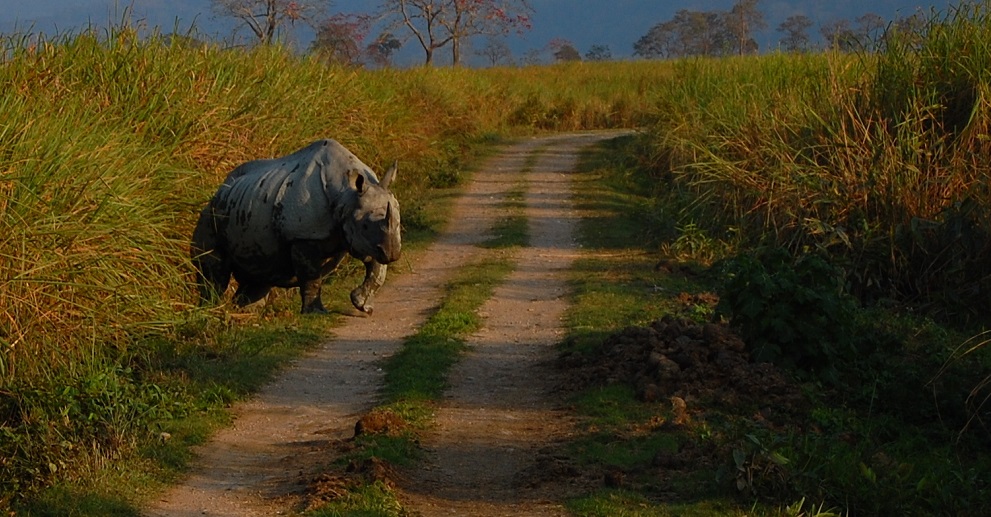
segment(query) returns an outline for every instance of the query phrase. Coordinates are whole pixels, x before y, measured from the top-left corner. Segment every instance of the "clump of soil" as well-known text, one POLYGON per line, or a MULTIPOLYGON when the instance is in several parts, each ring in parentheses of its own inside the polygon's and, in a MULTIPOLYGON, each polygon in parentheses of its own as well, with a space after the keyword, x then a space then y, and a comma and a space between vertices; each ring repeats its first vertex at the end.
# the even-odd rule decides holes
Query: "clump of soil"
POLYGON ((396 475, 393 468, 386 462, 376 457, 351 461, 342 472, 326 472, 318 474, 308 485, 306 491, 306 499, 305 510, 310 511, 315 510, 329 503, 345 499, 361 486, 377 483, 381 483, 389 487, 394 486, 396 475))
POLYGON ((408 429, 408 425, 402 417, 388 410, 373 410, 363 416, 356 422, 354 430, 355 437, 363 435, 377 435, 398 436, 404 431, 408 429))
POLYGON ((797 385, 772 364, 752 362, 744 342, 727 325, 716 323, 701 324, 682 318, 666 316, 644 327, 628 327, 608 337, 596 351, 590 354, 573 352, 562 356, 559 362, 568 372, 570 384, 575 387, 628 383, 634 387, 638 399, 646 402, 671 401, 676 411, 686 403, 692 413, 699 411, 700 405, 751 409, 757 411, 756 418, 783 425, 807 406, 797 385))
MULTIPOLYGON (((397 474, 394 468, 387 462, 376 457, 352 459, 345 467, 337 467, 330 471, 320 473, 307 483, 305 508, 308 512, 335 501, 345 499, 359 487, 377 483, 390 487, 395 486, 397 474)), ((408 429, 408 425, 402 417, 388 410, 374 409, 360 418, 355 424, 353 438, 337 441, 332 444, 333 457, 340 457, 358 450, 361 446, 356 439, 360 436, 380 435, 397 436, 408 429)))

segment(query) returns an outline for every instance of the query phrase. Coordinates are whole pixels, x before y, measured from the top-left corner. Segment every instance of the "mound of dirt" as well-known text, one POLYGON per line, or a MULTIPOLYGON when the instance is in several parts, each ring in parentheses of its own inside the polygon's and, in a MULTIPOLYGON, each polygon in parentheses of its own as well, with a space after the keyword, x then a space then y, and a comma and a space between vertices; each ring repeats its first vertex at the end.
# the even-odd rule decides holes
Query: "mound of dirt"
POLYGON ((805 400, 798 386, 773 364, 752 362, 744 342, 726 325, 714 323, 699 324, 683 318, 666 316, 644 327, 629 327, 613 334, 592 354, 574 352, 560 356, 559 365, 568 371, 569 383, 574 388, 621 383, 627 383, 633 386, 639 399, 645 402, 671 401, 677 414, 687 404, 691 412, 697 412, 699 407, 731 407, 737 410, 745 408, 755 411, 758 419, 783 425, 806 408, 805 400))
POLYGON ((363 435, 377 435, 398 436, 404 431, 408 429, 408 425, 402 417, 388 410, 372 410, 364 415, 356 422, 354 430, 355 437, 363 435))

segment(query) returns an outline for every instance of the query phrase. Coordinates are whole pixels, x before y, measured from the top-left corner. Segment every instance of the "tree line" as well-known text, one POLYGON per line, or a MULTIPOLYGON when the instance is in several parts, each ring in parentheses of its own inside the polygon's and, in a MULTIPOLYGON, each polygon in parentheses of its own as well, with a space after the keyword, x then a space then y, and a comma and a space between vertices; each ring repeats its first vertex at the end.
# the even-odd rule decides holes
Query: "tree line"
POLYGON ((407 41, 415 41, 424 52, 424 64, 434 64, 437 51, 447 50, 454 65, 462 64, 464 49, 470 39, 481 36, 492 38, 529 30, 533 11, 527 0, 386 0, 372 13, 349 14, 345 13, 327 14, 327 0, 211 0, 216 15, 238 19, 258 44, 271 44, 297 24, 305 24, 315 29, 316 37, 308 50, 328 61, 350 64, 368 63, 383 66, 388 65, 394 53, 407 41), (378 35, 368 40, 369 30, 380 23, 384 28, 378 35))
MULTIPOLYGON (((709 11, 679 10, 671 19, 654 24, 634 45, 634 55, 647 58, 673 58, 691 56, 719 56, 753 54, 760 50, 754 35, 767 28, 764 14, 759 8, 760 0, 739 0, 727 11, 709 11)), ((806 15, 792 15, 779 24, 775 31, 780 35, 777 48, 790 52, 799 52, 826 49, 848 52, 877 50, 884 45, 884 36, 895 32, 906 35, 919 35, 928 21, 921 11, 889 22, 877 14, 867 13, 853 20, 841 19, 830 21, 818 27, 824 44, 815 45, 809 32, 815 23, 806 15)))
MULTIPOLYGON (((483 44, 472 52, 492 65, 511 64, 515 61, 505 38, 530 30, 534 10, 528 0, 383 0, 374 12, 356 14, 338 13, 329 15, 327 0, 212 0, 214 12, 220 16, 237 18, 257 44, 272 44, 299 23, 314 28, 316 35, 308 50, 325 61, 355 65, 389 66, 396 51, 412 40, 422 51, 425 65, 433 65, 443 51, 453 65, 461 65, 471 41, 481 39, 483 44), (368 37, 373 27, 381 31, 373 37, 368 37)), ((675 58, 689 56, 720 56, 753 54, 760 51, 756 36, 768 28, 765 16, 760 9, 760 0, 739 0, 728 10, 701 11, 686 9, 678 10, 672 18, 655 24, 633 44, 634 55, 643 58, 675 58)), ((888 22, 877 14, 867 13, 853 20, 838 19, 819 26, 822 44, 814 43, 810 31, 815 23, 806 15, 792 15, 778 25, 778 49, 791 52, 831 49, 843 51, 874 50, 883 45, 884 36, 893 30, 906 35, 920 34, 928 20, 920 12, 888 22)), ((612 51, 607 45, 592 45, 584 55, 568 40, 556 37, 543 49, 531 50, 521 57, 522 64, 540 63, 548 53, 555 61, 612 60, 612 51)))

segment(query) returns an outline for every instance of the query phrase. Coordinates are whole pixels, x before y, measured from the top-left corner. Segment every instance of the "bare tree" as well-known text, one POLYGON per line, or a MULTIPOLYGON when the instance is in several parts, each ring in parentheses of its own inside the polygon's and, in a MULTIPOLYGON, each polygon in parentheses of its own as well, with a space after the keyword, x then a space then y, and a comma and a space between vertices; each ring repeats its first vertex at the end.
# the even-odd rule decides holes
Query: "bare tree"
POLYGON ((789 17, 778 26, 777 31, 784 33, 784 37, 779 41, 786 51, 793 52, 797 52, 807 50, 809 43, 809 36, 807 31, 813 24, 812 20, 807 16, 803 15, 794 15, 789 17))
POLYGON ((725 17, 725 27, 728 33, 733 36, 738 55, 757 52, 758 46, 752 34, 767 27, 763 14, 758 8, 758 0, 738 0, 725 17))
POLYGON ((287 25, 294 25, 298 22, 314 25, 316 21, 322 17, 329 2, 318 0, 212 0, 214 12, 221 16, 228 16, 240 19, 251 31, 257 39, 258 43, 265 45, 271 44, 276 41, 280 31, 287 25))
POLYGON ((477 55, 486 58, 491 66, 494 66, 505 63, 512 64, 512 52, 509 46, 503 38, 491 36, 486 39, 485 45, 474 53, 477 55))
POLYGON ((531 28, 531 16, 533 11, 526 0, 452 0, 453 16, 442 17, 442 24, 451 36, 452 52, 452 63, 457 66, 461 60, 461 48, 464 42, 475 36, 496 36, 505 35, 513 31, 522 32, 531 28))
POLYGON ((528 65, 537 65, 541 64, 544 60, 543 56, 544 52, 543 49, 533 48, 526 51, 523 56, 522 59, 523 64, 528 65))
POLYGON ((425 54, 425 65, 433 64, 435 50, 451 44, 453 65, 460 64, 462 47, 469 38, 482 35, 495 36, 507 34, 514 30, 522 31, 530 29, 530 16, 532 10, 526 0, 387 0, 382 9, 384 14, 393 18, 395 27, 405 27, 419 43, 425 54))
POLYGON ((434 52, 450 42, 451 36, 443 33, 440 18, 444 13, 445 5, 451 0, 388 0, 383 7, 383 12, 393 16, 398 21, 395 25, 405 27, 419 43, 425 54, 425 64, 429 66, 433 63, 434 52))

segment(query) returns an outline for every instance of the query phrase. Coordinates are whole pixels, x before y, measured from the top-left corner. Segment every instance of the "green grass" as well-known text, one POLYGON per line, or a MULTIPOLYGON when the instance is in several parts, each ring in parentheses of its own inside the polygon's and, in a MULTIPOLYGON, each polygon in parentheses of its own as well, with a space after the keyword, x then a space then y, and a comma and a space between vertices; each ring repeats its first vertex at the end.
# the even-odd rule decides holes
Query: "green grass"
MULTIPOLYGON (((962 358, 958 347, 968 335, 929 319, 880 307, 860 308, 849 324, 856 326, 858 338, 873 342, 874 348, 855 360, 845 359, 839 369, 843 384, 795 371, 794 376, 808 380, 801 386, 812 404, 808 417, 777 429, 754 420, 754 408, 721 405, 717 399, 692 402, 703 414, 684 427, 672 429, 655 424, 671 417, 666 401, 646 403, 637 400, 632 386, 622 383, 588 387, 572 400, 581 417, 583 432, 566 447, 571 458, 587 469, 626 472, 624 487, 594 491, 567 503, 576 515, 799 515, 838 515, 850 513, 956 514, 982 507, 991 493, 985 481, 991 465, 981 452, 982 432, 962 431, 967 416, 965 399, 987 372, 986 357, 962 358), (694 467, 663 484, 648 477, 656 454, 679 451, 687 447, 710 451, 716 463, 694 467), (753 475, 742 492, 735 484, 737 467, 753 475), (944 362, 957 372, 934 376, 944 362)), ((692 310, 674 302, 675 295, 724 289, 718 275, 707 271, 711 253, 703 248, 678 250, 673 244, 685 236, 664 223, 650 229, 637 224, 649 197, 633 180, 628 156, 642 147, 636 141, 620 139, 583 158, 582 170, 587 177, 577 195, 579 202, 597 208, 596 217, 583 221, 582 244, 592 257, 579 263, 574 275, 575 299, 568 315, 570 333, 561 350, 566 354, 593 354, 610 333, 630 325, 643 325, 665 314, 692 317, 692 310), (661 271, 652 267, 659 259, 671 269, 661 271)), ((662 197, 653 208, 659 213, 671 213, 662 197)))
MULTIPOLYGON (((318 138, 336 138, 377 170, 398 158, 401 172, 395 189, 403 207, 405 239, 413 250, 435 235, 443 219, 443 201, 464 180, 470 162, 503 137, 548 130, 628 126, 650 118, 651 85, 669 74, 669 65, 634 66, 626 64, 477 71, 457 68, 365 71, 323 65, 282 48, 224 49, 217 45, 197 45, 155 34, 145 36, 125 24, 57 37, 0 36, 0 111, 0 265, 0 430, 0 506, 14 504, 21 514, 31 512, 31 500, 62 501, 44 494, 46 488, 87 498, 139 502, 143 487, 174 478, 186 465, 188 444, 201 441, 226 420, 226 407, 247 395, 326 332, 333 320, 297 320, 292 296, 279 292, 271 306, 244 318, 225 306, 209 310, 197 309, 187 242, 198 212, 228 171, 243 161, 291 152, 318 138), (102 472, 135 467, 134 483, 97 486, 102 472), (161 431, 174 435, 165 446, 158 443, 161 431)), ((327 290, 327 307, 341 307, 358 268, 349 263, 337 276, 341 283, 327 290)), ((454 316, 442 326, 466 324, 454 316)))
MULTIPOLYGON (((235 50, 185 44, 123 25, 49 40, 15 36, 0 37, 0 112, 0 410, 0 503, 26 515, 65 513, 74 500, 94 505, 90 514, 121 512, 185 469, 190 446, 230 419, 227 410, 326 333, 333 320, 298 318, 292 295, 277 292, 270 305, 243 316, 227 307, 197 309, 186 244, 199 209, 229 170, 245 160, 286 153, 318 138, 335 137, 375 168, 400 160, 397 190, 411 247, 423 246, 443 220, 441 202, 465 177, 466 164, 500 138, 542 131, 643 126, 646 136, 614 143, 620 163, 593 165, 580 187, 593 216, 581 232, 596 255, 579 263, 568 348, 579 353, 593 348, 610 331, 672 312, 701 320, 712 315, 672 302, 671 294, 710 291, 719 283, 703 269, 729 255, 771 243, 798 255, 821 250, 843 269, 845 285, 864 302, 880 305, 857 318, 864 337, 884 345, 841 371, 847 389, 828 394, 812 383, 822 432, 761 437, 789 457, 793 486, 774 495, 781 499, 834 502, 857 511, 965 511, 988 498, 988 467, 978 449, 980 429, 965 422, 986 413, 987 346, 960 355, 956 346, 987 327, 989 200, 989 7, 981 5, 957 9, 929 26, 922 38, 890 41, 886 52, 875 55, 806 54, 673 62, 579 63, 529 68, 362 70, 328 67, 279 48, 235 50), (908 317, 890 310, 913 304, 908 317)), ((417 404, 442 390, 444 372, 461 345, 451 336, 474 325, 470 311, 452 311, 435 321, 411 358, 430 360, 430 380, 397 372, 394 408, 415 417, 430 414, 417 404)), ((727 447, 726 462, 753 429, 728 417, 709 426, 710 440, 727 447)), ((342 306, 358 271, 350 264, 327 290, 327 306, 342 306)), ((604 507, 642 505, 636 498, 606 493, 604 507)), ((788 513, 785 503, 763 501, 755 513, 788 513)), ((520 234, 522 221, 505 220, 501 235, 520 234)), ((496 252, 522 236, 491 244, 496 252)), ((705 492, 693 508, 708 508, 705 492)), ((733 511, 750 506, 734 498, 733 511)))
POLYGON ((312 517, 400 517, 405 515, 400 504, 395 498, 390 488, 383 483, 378 482, 361 485, 346 493, 341 500, 333 501, 323 506, 305 514, 312 517))

